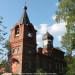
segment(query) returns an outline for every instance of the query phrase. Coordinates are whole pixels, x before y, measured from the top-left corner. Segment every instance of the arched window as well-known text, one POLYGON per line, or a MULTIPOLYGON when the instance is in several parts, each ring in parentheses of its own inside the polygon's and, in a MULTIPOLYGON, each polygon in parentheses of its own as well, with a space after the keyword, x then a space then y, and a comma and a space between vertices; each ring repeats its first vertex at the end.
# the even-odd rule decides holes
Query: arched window
POLYGON ((15 35, 18 36, 19 36, 19 25, 17 25, 15 29, 15 35))

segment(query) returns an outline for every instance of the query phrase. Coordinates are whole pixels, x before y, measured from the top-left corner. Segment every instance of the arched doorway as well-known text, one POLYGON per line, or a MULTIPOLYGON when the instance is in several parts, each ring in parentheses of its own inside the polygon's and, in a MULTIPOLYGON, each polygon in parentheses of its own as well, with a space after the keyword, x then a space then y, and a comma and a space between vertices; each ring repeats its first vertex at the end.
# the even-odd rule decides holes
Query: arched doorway
POLYGON ((12 73, 16 73, 17 72, 18 64, 19 66, 19 61, 17 59, 13 58, 12 59, 12 73))

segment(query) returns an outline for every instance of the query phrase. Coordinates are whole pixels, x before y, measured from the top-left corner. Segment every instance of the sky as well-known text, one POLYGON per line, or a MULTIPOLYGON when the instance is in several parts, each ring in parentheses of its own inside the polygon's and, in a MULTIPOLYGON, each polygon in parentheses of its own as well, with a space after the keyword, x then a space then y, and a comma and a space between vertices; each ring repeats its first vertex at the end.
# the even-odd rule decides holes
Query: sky
POLYGON ((57 7, 58 5, 58 0, 4 0, 0 0, 0 16, 3 16, 4 17, 3 22, 4 25, 8 27, 7 28, 6 30, 10 36, 10 31, 13 26, 18 22, 19 22, 20 19, 22 15, 24 9, 23 9, 25 5, 25 1, 26 1, 26 4, 28 8, 27 11, 29 18, 31 22, 34 26, 37 31, 37 41, 38 47, 42 47, 43 46, 43 42, 42 38, 44 34, 48 31, 49 33, 53 35, 54 39, 54 47, 61 47, 61 43, 60 43, 62 35, 64 35, 64 34, 66 31, 65 27, 65 23, 63 22, 57 24, 55 20, 57 7))

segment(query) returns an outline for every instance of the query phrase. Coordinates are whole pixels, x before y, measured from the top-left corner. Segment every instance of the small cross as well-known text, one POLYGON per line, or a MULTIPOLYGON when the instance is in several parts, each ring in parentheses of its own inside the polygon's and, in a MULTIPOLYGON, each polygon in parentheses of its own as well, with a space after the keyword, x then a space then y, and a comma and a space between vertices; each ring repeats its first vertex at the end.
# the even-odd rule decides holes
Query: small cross
POLYGON ((25 5, 24 9, 27 10, 28 2, 28 0, 25 0, 25 5))
POLYGON ((25 0, 25 6, 28 6, 28 0, 25 0))

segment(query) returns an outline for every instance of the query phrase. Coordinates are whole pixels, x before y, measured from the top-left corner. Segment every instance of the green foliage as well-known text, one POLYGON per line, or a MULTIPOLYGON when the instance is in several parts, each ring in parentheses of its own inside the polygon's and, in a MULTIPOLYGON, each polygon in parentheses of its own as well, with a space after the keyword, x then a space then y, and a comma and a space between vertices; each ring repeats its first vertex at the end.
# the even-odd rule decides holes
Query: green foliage
POLYGON ((66 32, 62 38, 62 42, 61 40, 62 45, 68 52, 68 53, 72 54, 72 52, 75 48, 75 0, 59 0, 58 11, 56 13, 57 17, 56 15, 56 21, 59 22, 64 21, 66 24, 66 32))
POLYGON ((6 28, 3 24, 3 19, 4 18, 0 17, 0 60, 2 61, 0 65, 0 67, 4 67, 7 72, 11 71, 10 70, 10 65, 8 61, 7 62, 7 58, 10 54, 10 45, 9 40, 6 41, 7 38, 6 37, 7 33, 5 32, 6 30, 6 28))
POLYGON ((0 63, 0 68, 4 68, 5 70, 5 72, 10 72, 10 65, 8 61, 6 60, 2 60, 1 65, 0 63))
POLYGON ((7 27, 3 25, 3 17, 0 16, 0 60, 3 60, 6 56, 7 58, 7 52, 6 47, 8 46, 5 46, 6 38, 7 33, 6 30, 7 27))
POLYGON ((74 24, 75 18, 75 0, 60 0, 59 3, 57 14, 57 21, 63 20, 69 24, 74 24))
POLYGON ((66 49, 67 51, 67 56, 66 60, 67 64, 67 71, 66 75, 75 75, 75 57, 72 56, 72 51, 75 50, 75 0, 59 0, 59 2, 58 9, 56 13, 57 17, 56 15, 56 21, 59 22, 63 22, 63 20, 66 24, 66 32, 62 38, 61 44, 62 42, 62 47, 66 49))
POLYGON ((38 68, 40 69, 37 69, 36 74, 39 75, 47 75, 47 71, 46 73, 43 69, 38 68))
POLYGON ((66 34, 62 37, 62 41, 61 42, 63 47, 67 49, 65 50, 68 50, 69 53, 72 53, 72 50, 75 49, 75 32, 73 35, 69 33, 64 33, 66 34), (74 39, 73 40, 73 38, 74 38, 74 39))
POLYGON ((61 42, 63 47, 67 49, 68 51, 68 53, 72 53, 72 49, 73 51, 75 48, 75 0, 60 0, 59 2, 58 11, 56 13, 57 17, 56 15, 56 21, 59 22, 64 21, 66 24, 66 32, 64 36, 62 37, 62 41, 61 42))
POLYGON ((6 37, 7 33, 5 32, 6 28, 3 24, 3 17, 0 17, 0 58, 1 62, 0 67, 5 67, 6 70, 8 70, 8 64, 9 64, 6 60, 8 55, 9 49, 10 51, 9 43, 10 42, 6 41, 6 37), (8 49, 8 53, 7 51, 8 49), (7 49, 7 50, 6 51, 6 49, 7 49))
POLYGON ((8 57, 8 61, 11 59, 9 59, 11 56, 11 49, 9 40, 8 39, 5 43, 5 48, 9 51, 6 53, 8 57))
MULTIPOLYGON (((70 61, 71 62, 67 64, 67 70, 66 75, 75 75, 75 57, 73 56, 70 61)), ((68 58, 67 59, 68 61, 68 58)))
POLYGON ((9 52, 11 50, 10 45, 10 43, 8 39, 5 43, 5 47, 9 52))
POLYGON ((0 67, 5 67, 7 63, 7 61, 5 60, 3 60, 0 65, 0 67))

